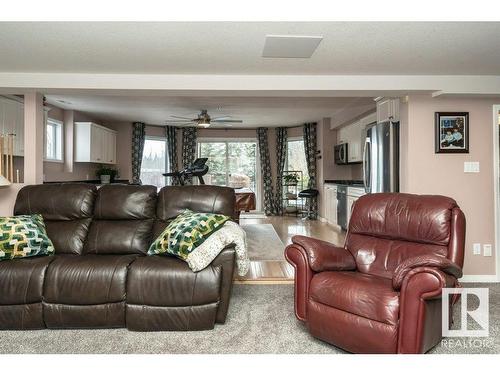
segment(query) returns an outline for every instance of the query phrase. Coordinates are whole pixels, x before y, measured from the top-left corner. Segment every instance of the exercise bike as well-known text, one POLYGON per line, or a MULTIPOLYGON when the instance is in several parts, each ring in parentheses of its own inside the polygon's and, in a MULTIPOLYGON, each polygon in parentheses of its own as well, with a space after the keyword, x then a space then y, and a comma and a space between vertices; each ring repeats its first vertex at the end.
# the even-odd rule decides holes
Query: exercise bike
POLYGON ((187 180, 194 177, 197 177, 200 185, 205 185, 205 180, 204 182, 203 176, 207 174, 209 169, 208 165, 206 165, 208 158, 197 158, 194 162, 182 171, 176 171, 164 173, 162 175, 167 177, 171 177, 175 180, 178 181, 179 185, 184 186, 187 180))

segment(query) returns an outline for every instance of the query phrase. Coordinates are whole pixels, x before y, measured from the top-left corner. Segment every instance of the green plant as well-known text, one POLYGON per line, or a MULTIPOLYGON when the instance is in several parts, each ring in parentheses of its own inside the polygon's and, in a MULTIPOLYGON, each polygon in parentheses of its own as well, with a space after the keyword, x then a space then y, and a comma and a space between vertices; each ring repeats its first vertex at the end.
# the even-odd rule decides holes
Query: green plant
POLYGON ((289 185, 293 185, 298 183, 299 179, 299 177, 297 174, 293 173, 292 173, 284 176, 283 175, 283 180, 285 184, 289 185))
POLYGON ((101 164, 96 171, 96 176, 99 177, 103 175, 109 175, 111 178, 112 179, 119 176, 119 172, 118 169, 107 166, 101 164))

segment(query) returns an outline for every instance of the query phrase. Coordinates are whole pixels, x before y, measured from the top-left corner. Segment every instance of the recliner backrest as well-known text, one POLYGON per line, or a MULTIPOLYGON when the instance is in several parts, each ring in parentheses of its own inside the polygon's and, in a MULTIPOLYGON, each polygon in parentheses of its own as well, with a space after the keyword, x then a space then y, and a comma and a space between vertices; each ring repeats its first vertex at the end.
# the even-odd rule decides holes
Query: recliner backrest
POLYGON ((93 218, 84 247, 84 253, 89 254, 146 254, 149 246, 152 241, 152 232, 155 216, 157 198, 156 187, 152 186, 124 185, 115 184, 102 186, 98 189, 94 209, 93 218))
POLYGON ((226 215, 236 219, 235 212, 235 193, 233 188, 208 185, 189 185, 187 186, 167 186, 161 189, 158 194, 158 200, 156 216, 157 218, 154 230, 154 237, 158 236, 168 224, 173 219, 180 214, 187 208, 195 212, 216 213, 226 215))
POLYGON ((96 195, 96 185, 76 183, 53 184, 30 185, 22 188, 18 193, 14 209, 14 215, 39 214, 43 216, 48 235, 54 245, 56 254, 81 254, 91 221, 96 195))
POLYGON ((463 259, 465 236, 465 220, 462 212, 454 200, 443 196, 419 195, 396 193, 379 193, 377 194, 368 194, 359 198, 353 207, 346 242, 347 249, 353 254, 360 272, 391 278, 394 270, 402 261, 410 257, 427 254, 434 254, 449 258, 460 266, 463 266, 463 259))

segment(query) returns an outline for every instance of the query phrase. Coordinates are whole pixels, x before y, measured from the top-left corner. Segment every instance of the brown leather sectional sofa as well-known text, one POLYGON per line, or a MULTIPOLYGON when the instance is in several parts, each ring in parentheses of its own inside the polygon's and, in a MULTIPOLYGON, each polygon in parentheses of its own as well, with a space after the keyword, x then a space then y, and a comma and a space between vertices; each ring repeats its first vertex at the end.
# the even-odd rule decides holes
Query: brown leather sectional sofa
POLYGON ((224 323, 227 314, 235 265, 235 248, 227 248, 205 269, 197 273, 192 272, 185 262, 173 257, 161 256, 146 256, 149 245, 173 218, 187 208, 194 211, 220 213, 234 217, 234 191, 229 188, 210 186, 165 187, 158 194, 154 186, 108 185, 99 189, 89 184, 52 184, 26 186, 19 191, 13 214, 43 214, 48 234, 57 250, 55 256, 20 259, 0 262, 0 329, 85 328, 102 328, 123 327, 139 331, 172 330, 200 330, 213 328, 215 323, 224 323))

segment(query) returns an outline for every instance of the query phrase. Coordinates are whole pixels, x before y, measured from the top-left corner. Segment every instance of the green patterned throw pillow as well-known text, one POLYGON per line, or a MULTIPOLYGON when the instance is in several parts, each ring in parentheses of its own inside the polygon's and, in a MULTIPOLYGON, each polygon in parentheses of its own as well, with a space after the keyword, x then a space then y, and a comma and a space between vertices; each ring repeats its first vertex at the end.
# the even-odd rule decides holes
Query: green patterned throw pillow
POLYGON ((230 219, 228 216, 210 213, 195 213, 187 209, 174 219, 157 238, 150 247, 148 251, 148 255, 163 254, 168 254, 173 255, 181 259, 186 260, 189 254, 206 240, 209 236, 222 227, 224 223, 230 219))
POLYGON ((0 260, 8 260, 16 258, 21 258, 45 255, 52 255, 54 252, 54 247, 47 235, 44 222, 42 216, 38 214, 32 215, 21 215, 9 217, 0 217, 0 260))

